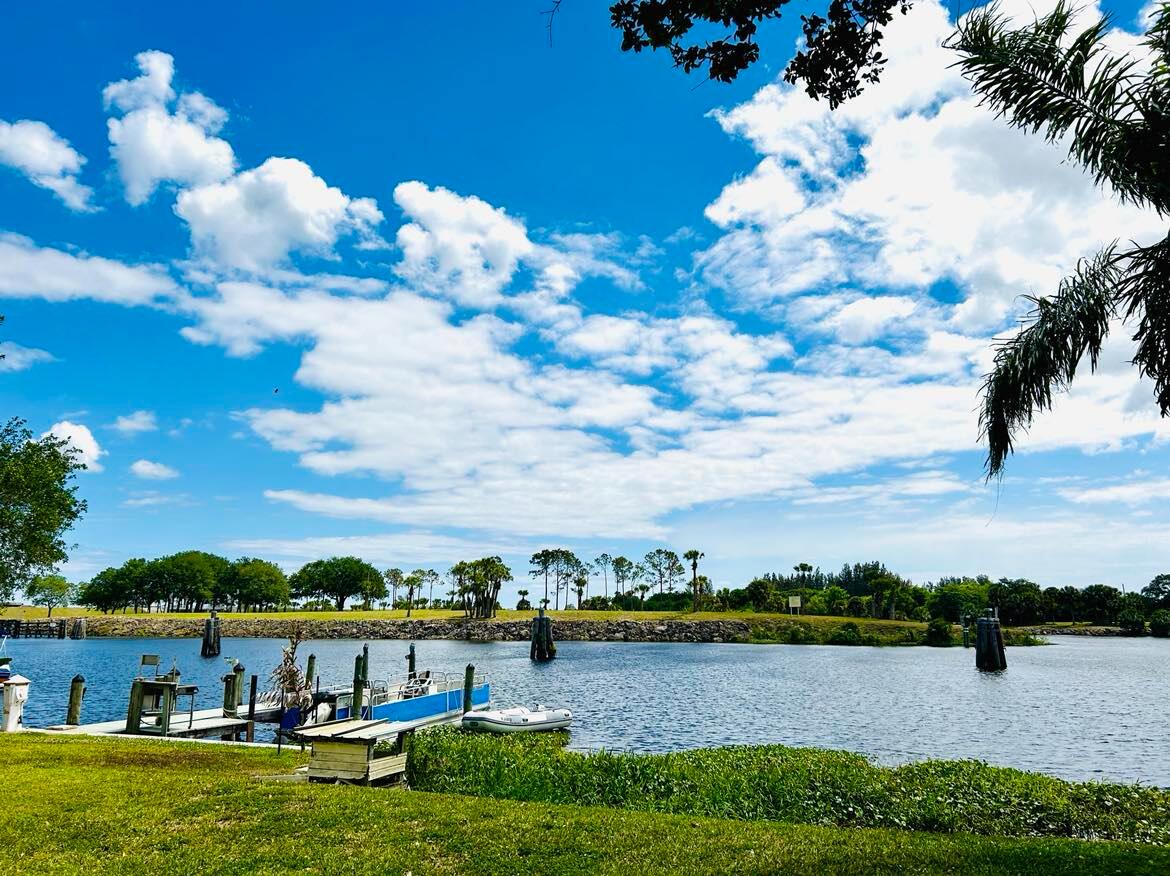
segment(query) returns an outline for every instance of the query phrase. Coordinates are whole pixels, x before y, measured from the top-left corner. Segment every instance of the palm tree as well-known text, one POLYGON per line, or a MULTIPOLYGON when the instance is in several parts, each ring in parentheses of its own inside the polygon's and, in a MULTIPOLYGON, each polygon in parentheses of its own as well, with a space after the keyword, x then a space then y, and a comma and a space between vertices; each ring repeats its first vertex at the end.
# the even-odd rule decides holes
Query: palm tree
POLYGON ((706 555, 696 549, 689 549, 684 554, 684 558, 691 564, 692 574, 693 611, 697 612, 699 608, 699 599, 700 595, 699 580, 697 569, 699 560, 706 555))
MULTIPOLYGON (((1163 2, 1152 12, 1145 42, 1151 56, 1148 60, 1109 54, 1105 46, 1109 24, 1104 18, 1074 36, 1072 29, 1077 10, 1062 0, 1052 12, 1017 30, 992 6, 968 13, 947 45, 962 56, 958 65, 984 103, 1018 129, 1041 133, 1052 143, 1068 144, 1070 157, 1126 202, 1155 210, 1161 217, 1170 213, 1170 182, 1166 157, 1170 150, 1170 4, 1163 2)), ((1152 377, 1162 417, 1170 412, 1170 237, 1149 245, 1109 246, 1090 259, 1083 260, 1049 298, 1027 298, 1035 306, 1021 331, 997 347, 993 369, 984 382, 980 426, 988 447, 986 466, 988 477, 1001 476, 1016 435, 1030 426, 1036 414, 1052 407, 1054 393, 1069 389, 1086 354, 1091 372, 1097 368, 1104 341, 1116 320, 1133 326, 1136 348, 1132 362, 1142 376, 1152 377)))
POLYGON ((644 583, 640 583, 635 589, 639 592, 641 607, 644 611, 646 593, 651 590, 651 585, 644 583))
POLYGON ((527 596, 529 595, 529 590, 525 589, 521 589, 517 591, 520 599, 516 610, 524 610, 531 607, 527 600, 527 596))

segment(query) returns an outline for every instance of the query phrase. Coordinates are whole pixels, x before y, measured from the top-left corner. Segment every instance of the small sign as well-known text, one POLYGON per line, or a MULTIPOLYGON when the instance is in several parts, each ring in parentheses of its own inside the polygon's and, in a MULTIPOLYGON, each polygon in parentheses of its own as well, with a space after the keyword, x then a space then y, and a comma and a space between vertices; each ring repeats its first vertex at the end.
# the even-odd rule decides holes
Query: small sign
POLYGON ((790 609, 801 609, 801 596, 797 595, 788 597, 788 604, 790 609))

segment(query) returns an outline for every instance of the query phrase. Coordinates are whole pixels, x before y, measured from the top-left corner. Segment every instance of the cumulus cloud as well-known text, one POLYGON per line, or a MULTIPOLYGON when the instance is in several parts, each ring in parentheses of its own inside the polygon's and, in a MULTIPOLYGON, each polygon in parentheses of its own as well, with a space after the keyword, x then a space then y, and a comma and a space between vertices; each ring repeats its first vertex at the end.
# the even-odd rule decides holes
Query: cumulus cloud
POLYGON ((107 108, 123 114, 107 121, 111 155, 115 162, 124 187, 126 200, 134 206, 145 203, 161 183, 173 183, 182 186, 209 184, 228 178, 235 170, 235 157, 230 145, 216 135, 227 120, 226 112, 209 99, 195 91, 177 97, 172 84, 175 70, 172 56, 161 51, 144 51, 134 58, 141 74, 135 78, 111 83, 102 92, 107 108))
POLYGON ((178 195, 175 211, 188 225, 197 250, 222 264, 256 272, 282 262, 295 250, 329 258, 340 236, 352 233, 364 247, 382 245, 374 230, 384 219, 374 199, 349 197, 314 174, 308 165, 296 159, 273 157, 256 168, 237 174, 226 181, 185 190, 178 195))
POLYGON ((86 465, 88 472, 99 472, 104 469, 99 460, 106 455, 106 451, 102 448, 89 428, 84 425, 67 420, 63 420, 53 424, 41 437, 50 435, 64 440, 77 451, 79 460, 86 465))
POLYGON ((144 459, 140 459, 131 464, 130 469, 131 473, 140 478, 150 480, 165 480, 177 478, 180 473, 175 469, 162 463, 152 461, 144 459))
POLYGON ((56 361, 52 354, 44 350, 22 346, 13 342, 0 342, 0 372, 15 372, 25 370, 39 363, 56 361))
POLYGON ((43 122, 22 119, 12 123, 0 120, 0 164, 16 169, 36 185, 51 191, 71 209, 79 211, 91 210, 92 189, 80 182, 78 177, 86 160, 64 139, 43 122))
POLYGON ((134 434, 158 430, 157 418, 153 411, 145 410, 138 410, 130 414, 117 417, 111 427, 124 434, 134 434))
POLYGON ((53 301, 86 299, 131 305, 151 304, 178 294, 178 288, 162 269, 152 266, 135 266, 97 256, 38 246, 28 238, 0 231, 0 297, 30 297, 53 301))

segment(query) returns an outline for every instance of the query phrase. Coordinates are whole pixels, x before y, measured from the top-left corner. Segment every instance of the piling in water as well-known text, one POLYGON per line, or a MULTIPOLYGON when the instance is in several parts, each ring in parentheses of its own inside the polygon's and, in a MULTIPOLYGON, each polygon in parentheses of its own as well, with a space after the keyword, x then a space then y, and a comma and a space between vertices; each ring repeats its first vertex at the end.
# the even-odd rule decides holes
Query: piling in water
POLYGON ((1000 671, 1006 669, 1006 658, 1001 627, 998 618, 993 616, 993 611, 988 609, 985 617, 978 619, 976 625, 976 665, 978 669, 986 671, 1000 671))
POLYGON ((310 690, 313 688, 314 677, 316 672, 316 658, 315 654, 310 654, 307 659, 305 676, 307 685, 310 690))
POLYGON ((408 679, 414 679, 416 675, 416 658, 415 645, 411 643, 406 656, 408 668, 408 679))
POLYGON ((244 698, 244 682, 245 668, 243 664, 237 663, 233 669, 233 687, 235 695, 235 704, 237 708, 243 704, 244 698))
POLYGON ((80 674, 73 677, 71 684, 65 724, 75 726, 80 724, 81 707, 85 692, 85 678, 80 674))
POLYGON ((357 654, 355 658, 352 697, 352 704, 350 714, 350 718, 362 718, 362 713, 364 686, 364 678, 362 674, 363 668, 363 658, 361 654, 357 654))
POLYGON ((475 669, 474 664, 468 664, 465 670, 465 676, 463 689, 462 706, 462 710, 464 714, 468 713, 472 708, 472 699, 474 683, 475 669))
POLYGON ((214 657, 220 655, 221 646, 220 621, 214 609, 205 621, 201 649, 201 657, 214 657))
POLYGON ((551 628, 552 620, 547 616, 543 607, 538 610, 538 616, 533 618, 531 640, 530 659, 541 662, 550 660, 556 657, 556 647, 553 641, 551 628))

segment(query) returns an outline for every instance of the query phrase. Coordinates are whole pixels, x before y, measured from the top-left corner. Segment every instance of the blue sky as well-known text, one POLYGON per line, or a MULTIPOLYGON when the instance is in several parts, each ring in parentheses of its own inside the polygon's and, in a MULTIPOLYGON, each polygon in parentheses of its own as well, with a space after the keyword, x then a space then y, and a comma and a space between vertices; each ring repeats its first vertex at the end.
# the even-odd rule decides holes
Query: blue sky
MULTIPOLYGON (((603 7, 565 3, 550 48, 539 3, 377 6, 341 18, 308 6, 204 4, 197 16, 165 10, 127 16, 117 4, 18 10, 8 17, 15 39, 0 61, 0 314, 0 411, 74 439, 92 463, 80 486, 90 505, 66 572, 76 580, 124 559, 193 548, 270 557, 290 568, 328 553, 356 553, 381 565, 445 567, 461 558, 501 552, 521 574, 531 551, 553 544, 637 556, 660 544, 706 551, 705 569, 719 585, 737 586, 763 571, 877 558, 922 582, 943 574, 1025 575, 1045 585, 1105 582, 1137 588, 1168 566, 1166 429, 1129 367, 1123 339, 1109 349, 1103 368, 1038 424, 1000 486, 982 483, 975 410, 992 338, 1013 326, 1022 292, 1043 292, 1104 241, 1165 233, 1157 218, 1114 203, 1048 145, 1010 130, 977 106, 938 44, 950 28, 942 6, 924 3, 891 27, 885 81, 835 114, 776 80, 795 40, 796 16, 767 28, 762 63, 728 87, 681 75, 662 57, 622 55, 603 7)), ((1117 48, 1137 52, 1137 6, 1114 6, 1117 48)))

